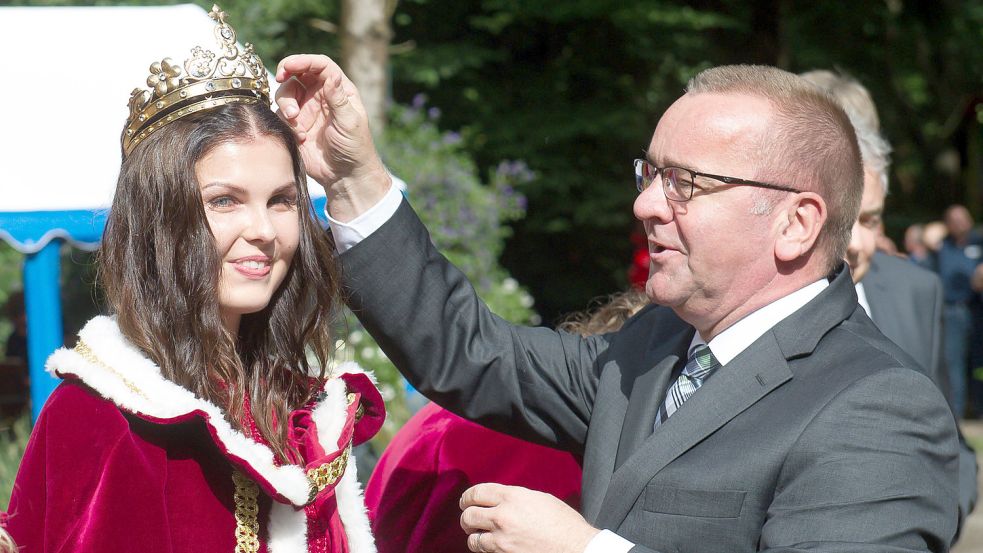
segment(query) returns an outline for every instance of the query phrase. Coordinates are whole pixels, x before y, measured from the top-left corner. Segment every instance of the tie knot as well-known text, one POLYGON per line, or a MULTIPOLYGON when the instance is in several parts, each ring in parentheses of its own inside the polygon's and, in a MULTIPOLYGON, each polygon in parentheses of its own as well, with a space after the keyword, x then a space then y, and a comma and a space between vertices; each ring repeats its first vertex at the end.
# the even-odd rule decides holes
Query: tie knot
POLYGON ((705 344, 701 344, 695 348, 691 353, 684 370, 688 377, 702 381, 709 377, 712 372, 721 366, 715 357, 709 347, 705 344))

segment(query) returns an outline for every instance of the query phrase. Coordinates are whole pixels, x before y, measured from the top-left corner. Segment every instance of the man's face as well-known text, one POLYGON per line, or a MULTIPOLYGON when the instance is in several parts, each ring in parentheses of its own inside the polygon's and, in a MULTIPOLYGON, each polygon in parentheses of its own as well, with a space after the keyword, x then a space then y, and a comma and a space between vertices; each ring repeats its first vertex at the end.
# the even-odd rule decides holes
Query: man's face
POLYGON ((945 222, 949 235, 958 241, 962 239, 971 231, 973 224, 972 218, 968 210, 962 206, 955 206, 946 211, 945 217, 945 222))
MULTIPOLYGON (((648 241, 651 269, 645 288, 649 297, 656 303, 672 307, 683 319, 701 329, 714 325, 768 285, 776 274, 774 247, 778 226, 774 216, 753 214, 761 211, 762 196, 773 193, 749 186, 732 186, 704 177, 697 178, 692 199, 684 203, 667 201, 660 176, 634 202, 634 214, 643 223, 648 241)), ((670 107, 659 122, 647 152, 648 160, 659 168, 669 165, 706 173, 755 180, 758 153, 766 137, 773 108, 767 100, 742 94, 686 94, 670 107)))
POLYGON ((876 249, 876 243, 881 230, 881 223, 884 206, 885 194, 877 173, 865 166, 864 171, 864 187, 858 219, 853 225, 851 238, 846 255, 846 260, 850 267, 854 283, 860 282, 867 273, 870 267, 870 263, 876 249))

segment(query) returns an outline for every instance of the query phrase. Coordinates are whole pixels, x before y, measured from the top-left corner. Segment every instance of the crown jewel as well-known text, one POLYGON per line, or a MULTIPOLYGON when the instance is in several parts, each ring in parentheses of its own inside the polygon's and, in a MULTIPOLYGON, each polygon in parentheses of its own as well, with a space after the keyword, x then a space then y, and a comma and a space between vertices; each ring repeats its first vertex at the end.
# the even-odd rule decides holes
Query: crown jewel
POLYGON ((169 58, 151 64, 147 81, 148 89, 134 88, 129 99, 129 114, 121 139, 124 156, 154 132, 174 121, 191 114, 234 103, 254 104, 262 100, 269 106, 269 84, 265 67, 249 42, 241 51, 236 42, 236 33, 225 20, 226 14, 215 4, 209 15, 217 24, 213 31, 218 45, 218 53, 199 46, 194 47, 189 58, 180 65, 169 58))

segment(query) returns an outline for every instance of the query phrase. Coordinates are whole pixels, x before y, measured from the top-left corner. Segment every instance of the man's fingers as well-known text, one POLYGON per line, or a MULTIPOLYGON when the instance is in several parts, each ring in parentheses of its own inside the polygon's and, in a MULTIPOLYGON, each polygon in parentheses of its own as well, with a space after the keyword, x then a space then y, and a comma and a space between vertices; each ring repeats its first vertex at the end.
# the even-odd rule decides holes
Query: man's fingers
POLYGON ((470 506, 487 507, 492 507, 501 503, 511 487, 495 483, 482 483, 471 487, 463 493, 459 503, 461 509, 463 510, 470 506))
POLYGON ((319 83, 327 80, 335 75, 343 74, 340 66, 327 56, 322 55, 300 54, 285 57, 278 65, 275 77, 278 82, 285 82, 291 77, 296 77, 307 86, 315 86, 319 83))
POLYGON ((278 88, 275 95, 275 101, 279 110, 286 118, 290 119, 296 117, 300 111, 300 101, 306 94, 306 90, 298 80, 294 79, 289 79, 278 88))
POLYGON ((331 65, 338 66, 326 56, 322 55, 302 54, 294 54, 284 58, 278 63, 276 71, 275 77, 278 82, 285 82, 290 76, 307 73, 319 73, 331 65))
POLYGON ((339 110, 349 105, 350 101, 348 95, 343 86, 343 74, 339 73, 333 75, 330 84, 330 88, 327 87, 327 82, 325 87, 326 91, 326 99, 328 103, 333 110, 339 110))
POLYGON ((460 518, 460 523, 463 530, 467 533, 473 533, 479 531, 490 531, 496 529, 497 527, 493 519, 494 513, 492 508, 470 506, 464 510, 460 518))
POLYGON ((484 532, 478 532, 468 536, 467 544, 470 551, 477 553, 492 553, 499 550, 497 550, 494 542, 495 538, 493 534, 484 532))

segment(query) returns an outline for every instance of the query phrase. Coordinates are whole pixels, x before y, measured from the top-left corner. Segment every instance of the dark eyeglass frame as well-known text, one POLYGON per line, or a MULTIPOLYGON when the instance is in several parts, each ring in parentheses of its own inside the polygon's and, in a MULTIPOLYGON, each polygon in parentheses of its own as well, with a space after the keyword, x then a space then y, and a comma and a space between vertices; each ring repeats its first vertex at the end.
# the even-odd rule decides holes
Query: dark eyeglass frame
POLYGON ((633 161, 637 189, 640 193, 647 189, 659 174, 662 173, 663 189, 666 199, 677 202, 685 202, 691 200, 696 186, 694 181, 698 177, 704 177, 716 180, 729 185, 744 185, 794 193, 803 192, 795 188, 734 177, 710 174, 676 166, 656 167, 644 159, 639 158, 633 161), (688 186, 680 187, 679 182, 671 182, 665 176, 667 170, 674 170, 689 174, 688 186), (645 168, 651 168, 651 177, 646 183, 645 168))

